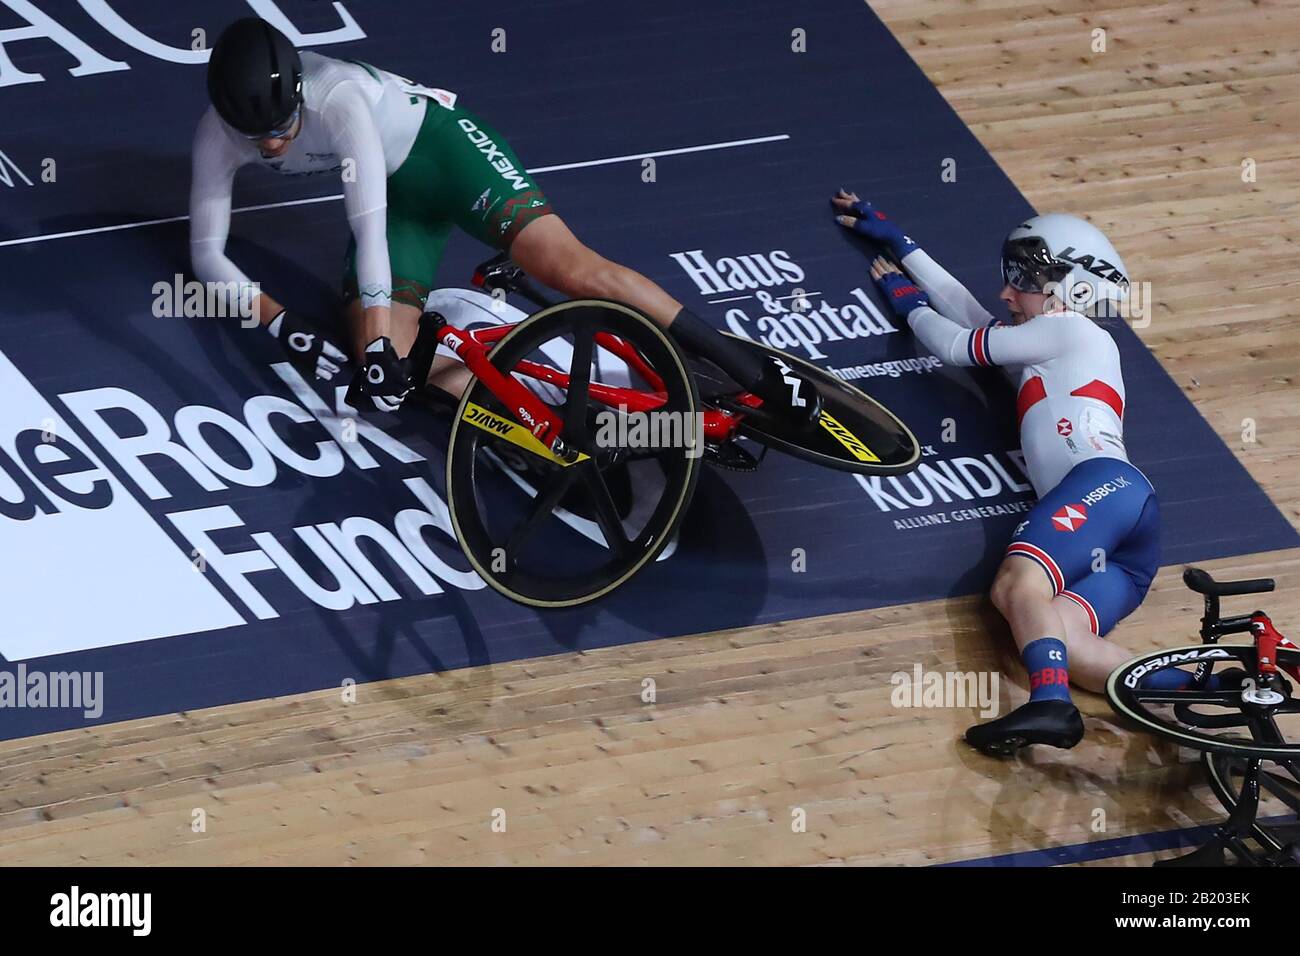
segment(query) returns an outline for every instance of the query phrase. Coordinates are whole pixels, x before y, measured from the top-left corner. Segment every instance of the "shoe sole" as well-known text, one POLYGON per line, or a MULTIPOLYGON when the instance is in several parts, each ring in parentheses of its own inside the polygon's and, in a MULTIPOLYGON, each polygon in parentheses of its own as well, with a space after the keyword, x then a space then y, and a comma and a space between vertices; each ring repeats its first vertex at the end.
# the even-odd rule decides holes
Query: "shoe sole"
POLYGON ((1063 738, 1031 740, 1021 735, 1011 735, 976 748, 988 756, 1003 757, 1014 755, 1020 749, 1035 744, 1040 744, 1054 747, 1060 749, 1071 749, 1079 743, 1082 737, 1074 738, 1063 738))

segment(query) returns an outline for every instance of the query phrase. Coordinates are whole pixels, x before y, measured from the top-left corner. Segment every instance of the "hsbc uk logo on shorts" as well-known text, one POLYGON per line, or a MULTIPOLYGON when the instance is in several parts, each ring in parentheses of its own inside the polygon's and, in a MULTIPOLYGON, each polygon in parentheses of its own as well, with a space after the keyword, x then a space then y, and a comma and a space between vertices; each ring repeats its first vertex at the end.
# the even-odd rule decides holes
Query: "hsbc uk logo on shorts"
POLYGON ((1122 476, 1117 476, 1114 480, 1103 483, 1081 498, 1084 505, 1090 506, 1095 505, 1109 495, 1132 485, 1131 480, 1122 476))
POLYGON ((1056 531, 1069 532, 1077 531, 1087 521, 1089 508, 1097 504, 1108 496, 1132 485, 1131 480, 1122 476, 1117 476, 1114 480, 1103 483, 1084 495, 1081 501, 1063 506, 1053 513, 1051 525, 1056 531))

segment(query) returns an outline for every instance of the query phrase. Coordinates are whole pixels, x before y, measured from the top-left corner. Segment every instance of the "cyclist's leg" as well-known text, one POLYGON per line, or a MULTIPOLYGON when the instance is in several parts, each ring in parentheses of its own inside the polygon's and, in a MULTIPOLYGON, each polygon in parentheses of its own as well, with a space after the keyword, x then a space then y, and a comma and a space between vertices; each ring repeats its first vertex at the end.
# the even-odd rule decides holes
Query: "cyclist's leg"
MULTIPOLYGON (((1073 747, 1084 735, 1083 721, 1068 692, 1071 678, 1077 683, 1080 676, 1074 657, 1080 641, 1098 641, 1080 628, 1080 608, 1067 606, 1060 597, 1071 582, 1084 578, 1091 570, 1089 562, 1097 547, 1106 547, 1107 526, 1115 524, 1090 511, 1081 501, 1122 462, 1100 463, 1096 460, 1077 465, 1057 486, 1042 497, 1016 529, 991 590, 991 599, 1010 625, 1030 681, 1030 701, 1001 717, 967 729, 966 740, 989 755, 1006 755, 1026 743, 1041 743, 1066 748, 1073 747)), ((1085 680, 1092 681, 1090 647, 1084 644, 1082 670, 1085 680)))
MULTIPOLYGON (((633 305, 665 328, 671 328, 676 341, 718 365, 744 387, 783 405, 799 405, 811 416, 819 406, 814 387, 808 385, 801 400, 793 371, 777 369, 774 364, 723 335, 685 308, 658 285, 637 272, 601 256, 578 239, 553 209, 504 138, 478 117, 462 109, 436 111, 438 130, 429 140, 438 144, 436 161, 443 171, 441 195, 442 211, 469 234, 508 254, 530 277, 573 298, 607 298, 633 305)), ((404 174, 410 159, 394 177, 404 174)))
MULTIPOLYGON (((413 149, 415 168, 437 165, 439 174, 436 201, 440 211, 470 235, 508 254, 530 277, 572 298, 608 298, 635 306, 666 328, 682 306, 654 282, 630 269, 606 259, 579 241, 554 210, 505 139, 481 118, 463 109, 435 111, 427 140, 436 150, 413 149)), ((404 175, 413 159, 408 159, 396 176, 404 175)))
MULTIPOLYGON (((535 279, 574 298, 607 298, 633 305, 673 334, 673 338, 688 350, 715 363, 745 388, 766 397, 788 402, 785 392, 790 383, 786 377, 797 374, 787 368, 781 374, 760 354, 723 335, 686 308, 654 282, 631 269, 604 258, 581 242, 558 215, 553 214, 538 218, 523 229, 510 247, 511 258, 535 279)), ((816 396, 815 389, 809 384, 804 394, 816 396)), ((809 416, 815 411, 815 405, 809 408, 809 416)))
POLYGON ((522 229, 510 247, 511 258, 530 276, 572 298, 604 298, 626 303, 641 311, 666 329, 683 306, 657 284, 635 271, 605 258, 580 241, 560 216, 553 213, 535 220, 522 229))
POLYGON ((1109 673, 1133 656, 1132 652, 1115 643, 1102 639, 1120 618, 1127 615, 1141 603, 1142 597, 1127 573, 1112 563, 1105 572, 1093 572, 1070 586, 1054 599, 1066 626, 1066 635, 1071 681, 1089 691, 1100 692, 1109 673))
POLYGON ((1142 601, 1158 563, 1158 510, 1149 483, 1132 465, 1113 459, 1093 459, 1078 466, 1036 505, 1014 535, 990 596, 1010 622, 1021 650, 1040 636, 1052 636, 1066 645, 1072 681, 1089 690, 1099 689, 1112 668, 1130 657, 1123 649, 1099 640, 1142 601), (1113 489, 1098 498, 1095 493, 1107 485, 1113 489), (1084 497, 1095 497, 1092 506, 1083 504, 1084 497))
MULTIPOLYGON (((1119 622, 1133 612, 1144 600, 1159 566, 1160 556, 1160 512, 1155 494, 1152 490, 1142 505, 1136 521, 1090 573, 1069 585, 1055 600, 1074 604, 1088 628, 1069 644, 1072 676, 1078 684, 1090 690, 1100 690, 1111 671, 1132 657, 1132 652, 1108 640, 1103 640, 1119 622)), ((1163 680, 1175 681, 1180 675, 1166 671, 1163 680)))

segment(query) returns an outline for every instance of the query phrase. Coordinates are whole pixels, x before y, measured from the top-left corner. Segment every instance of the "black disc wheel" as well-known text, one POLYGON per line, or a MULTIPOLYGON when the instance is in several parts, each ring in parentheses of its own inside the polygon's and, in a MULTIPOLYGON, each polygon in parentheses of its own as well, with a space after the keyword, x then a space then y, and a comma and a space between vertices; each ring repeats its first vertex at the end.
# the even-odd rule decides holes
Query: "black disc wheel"
POLYGON ((706 402, 743 414, 738 432, 749 439, 819 465, 841 471, 867 475, 898 475, 914 470, 921 457, 919 442, 906 424, 881 403, 811 362, 754 341, 723 333, 765 358, 776 357, 818 388, 823 410, 815 423, 799 423, 734 403, 735 383, 712 363, 697 357, 691 358, 706 402))

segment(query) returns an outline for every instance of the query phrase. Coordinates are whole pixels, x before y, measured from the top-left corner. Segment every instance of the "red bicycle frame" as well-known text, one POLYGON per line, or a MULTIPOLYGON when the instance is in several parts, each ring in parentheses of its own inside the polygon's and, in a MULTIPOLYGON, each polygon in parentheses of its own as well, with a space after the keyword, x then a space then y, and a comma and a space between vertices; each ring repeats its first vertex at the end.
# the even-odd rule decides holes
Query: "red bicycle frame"
MULTIPOLYGON (((521 420, 543 444, 559 456, 568 454, 562 439, 563 420, 529 389, 512 376, 500 372, 487 358, 492 346, 515 328, 515 324, 463 331, 443 323, 437 330, 438 341, 453 352, 479 380, 521 420)), ((662 406, 666 401, 663 379, 631 344, 616 336, 604 332, 595 334, 595 343, 623 361, 645 379, 653 391, 645 391, 593 381, 588 384, 589 395, 608 406, 638 412, 649 412, 662 406)), ((733 434, 740 421, 738 416, 726 410, 710 408, 702 412, 705 438, 715 442, 724 441, 733 434)), ((514 367, 514 372, 545 382, 567 391, 571 381, 570 374, 525 358, 514 367)))
MULTIPOLYGON (((1276 652, 1278 648, 1295 649, 1296 645, 1276 630, 1267 614, 1258 611, 1250 616, 1251 631, 1255 639, 1257 654, 1257 667, 1261 675, 1270 676, 1276 673, 1279 668, 1276 652)), ((1300 681, 1300 667, 1281 665, 1281 669, 1285 670, 1295 680, 1300 681)))

